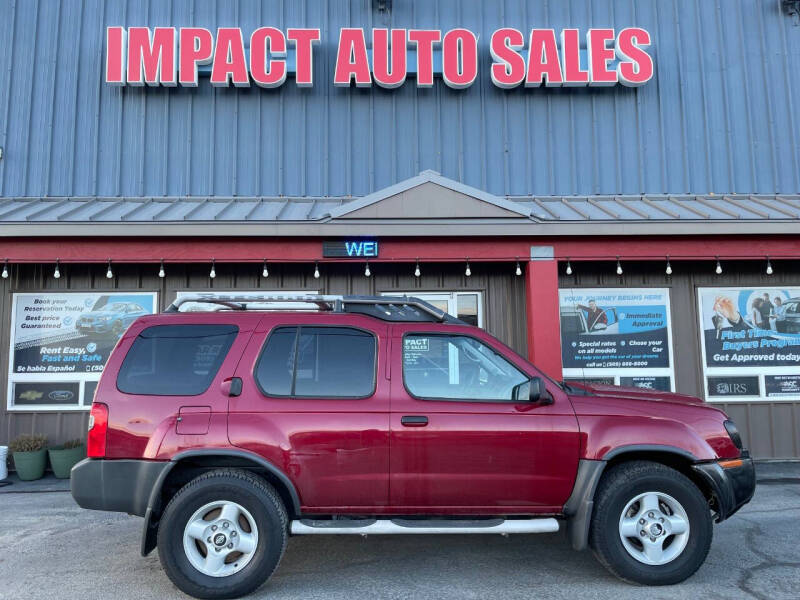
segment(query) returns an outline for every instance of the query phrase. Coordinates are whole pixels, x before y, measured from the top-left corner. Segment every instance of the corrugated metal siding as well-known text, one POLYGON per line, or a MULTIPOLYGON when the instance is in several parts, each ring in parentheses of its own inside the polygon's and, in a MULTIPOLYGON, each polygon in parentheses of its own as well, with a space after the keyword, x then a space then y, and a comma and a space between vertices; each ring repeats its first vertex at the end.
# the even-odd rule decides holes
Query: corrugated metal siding
MULTIPOLYGON (((62 277, 57 280, 52 278, 52 265, 20 265, 13 270, 10 279, 0 279, 0 323, 10 323, 13 292, 42 292, 58 290, 158 290, 161 310, 173 301, 178 290, 317 290, 322 293, 345 294, 373 294, 395 291, 483 290, 485 329, 525 356, 527 349, 524 278, 515 276, 508 267, 483 263, 473 265, 471 278, 465 278, 462 265, 425 264, 422 277, 413 277, 413 265, 396 266, 385 264, 372 264, 372 278, 363 277, 363 264, 322 265, 320 280, 314 279, 312 265, 270 265, 270 276, 265 285, 260 277, 261 265, 216 265, 217 276, 209 288, 208 265, 170 265, 165 279, 158 279, 151 265, 120 265, 115 267, 115 279, 106 280, 104 268, 88 265, 61 265, 62 277)), ((0 408, 0 444, 4 445, 21 433, 46 433, 53 444, 85 435, 88 419, 87 412, 7 412, 6 407, 6 390, 10 342, 10 327, 0 327, 0 386, 2 401, 0 408)))
POLYGON ((207 0, 0 0, 0 143, 6 154, 0 162, 0 196, 181 196, 185 195, 306 196, 362 196, 428 169, 498 195, 537 195, 673 193, 797 193, 800 189, 800 120, 795 107, 800 94, 800 28, 781 11, 779 0, 576 0, 556 2, 524 1, 394 0, 391 15, 375 12, 371 0, 245 0, 218 2, 207 0), (105 26, 109 25, 240 26, 249 31, 262 24, 322 27, 323 40, 315 55, 315 88, 300 90, 290 81, 279 90, 215 89, 204 80, 198 89, 113 88, 102 83, 105 26), (656 78, 642 88, 499 90, 490 83, 488 42, 491 32, 500 25, 554 27, 624 26, 634 24, 648 28, 654 36, 656 78), (335 88, 331 82, 338 28, 346 26, 467 27, 480 33, 481 71, 474 87, 453 92, 439 81, 433 89, 417 91, 412 80, 396 91, 335 88))
MULTIPOLYGON (((713 263, 673 263, 673 276, 667 277, 660 265, 654 269, 653 263, 625 263, 624 275, 620 277, 615 274, 615 263, 572 263, 574 276, 565 276, 562 267, 559 283, 560 288, 601 287, 657 287, 670 289, 672 318, 673 352, 675 367, 676 391, 704 398, 700 334, 698 321, 696 287, 748 286, 769 288, 797 286, 800 282, 797 272, 792 269, 779 269, 771 277, 764 274, 764 264, 760 262, 725 262, 723 275, 715 275, 713 263)), ((756 458, 800 458, 800 402, 762 402, 716 403, 712 404, 723 410, 736 422, 742 433, 745 442, 756 458)))

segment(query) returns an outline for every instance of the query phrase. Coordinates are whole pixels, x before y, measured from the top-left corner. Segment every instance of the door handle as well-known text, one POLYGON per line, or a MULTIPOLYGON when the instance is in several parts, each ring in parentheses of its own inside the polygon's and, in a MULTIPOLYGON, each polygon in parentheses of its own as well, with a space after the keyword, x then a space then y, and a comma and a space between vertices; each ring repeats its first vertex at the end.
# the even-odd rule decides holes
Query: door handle
POLYGON ((401 419, 401 425, 408 427, 425 427, 428 423, 428 417, 424 416, 402 416, 401 419))

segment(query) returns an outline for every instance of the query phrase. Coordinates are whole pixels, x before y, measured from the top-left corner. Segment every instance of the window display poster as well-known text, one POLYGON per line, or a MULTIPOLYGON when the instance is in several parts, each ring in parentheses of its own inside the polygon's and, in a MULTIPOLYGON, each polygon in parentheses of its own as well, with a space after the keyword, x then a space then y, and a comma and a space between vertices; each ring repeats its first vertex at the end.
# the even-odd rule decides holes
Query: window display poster
POLYGON ((698 288, 698 299, 703 368, 708 398, 722 401, 764 399, 800 399, 800 288, 785 288, 719 287, 721 288, 698 288))
POLYGON ((563 371, 564 376, 575 381, 612 378, 615 384, 659 390, 672 390, 674 382, 672 360, 669 290, 656 288, 575 288, 559 290, 560 319, 563 371))
POLYGON ((138 317, 154 313, 157 306, 156 292, 119 292, 107 293, 85 292, 50 292, 44 293, 20 293, 13 296, 8 402, 8 408, 89 407, 97 383, 114 345, 130 324, 138 317))

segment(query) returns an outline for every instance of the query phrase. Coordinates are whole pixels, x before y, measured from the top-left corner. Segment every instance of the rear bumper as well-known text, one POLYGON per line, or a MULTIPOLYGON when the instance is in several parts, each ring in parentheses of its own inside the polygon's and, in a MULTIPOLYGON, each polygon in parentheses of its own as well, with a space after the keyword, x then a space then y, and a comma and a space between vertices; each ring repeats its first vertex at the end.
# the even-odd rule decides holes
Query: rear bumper
POLYGON ((71 493, 78 505, 88 509, 123 512, 139 516, 145 515, 151 493, 163 471, 169 467, 169 462, 137 460, 111 460, 87 458, 75 465, 71 472, 71 493))
POLYGON ((753 497, 756 485, 755 468, 749 453, 745 451, 739 459, 717 461, 717 462, 697 464, 692 467, 705 481, 709 483, 714 493, 718 515, 717 521, 721 522, 734 514, 753 497))

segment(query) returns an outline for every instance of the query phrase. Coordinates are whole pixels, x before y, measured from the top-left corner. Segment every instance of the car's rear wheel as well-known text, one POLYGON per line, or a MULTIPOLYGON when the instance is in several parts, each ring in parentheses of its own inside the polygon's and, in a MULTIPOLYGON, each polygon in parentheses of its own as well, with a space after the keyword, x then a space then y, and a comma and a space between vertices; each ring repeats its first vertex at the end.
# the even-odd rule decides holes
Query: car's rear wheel
POLYGON ((590 543, 599 561, 615 575, 628 582, 652 585, 666 585, 681 582, 693 574, 704 562, 712 540, 712 518, 706 499, 694 483, 678 471, 658 463, 635 461, 614 466, 603 478, 598 488, 590 533, 590 543))
POLYGON ((170 579, 181 591, 198 598, 218 599, 238 597, 252 592, 269 578, 277 566, 284 552, 288 536, 288 518, 284 507, 274 488, 261 478, 246 471, 231 469, 219 469, 204 474, 185 485, 169 502, 159 524, 158 547, 161 563, 170 579))

